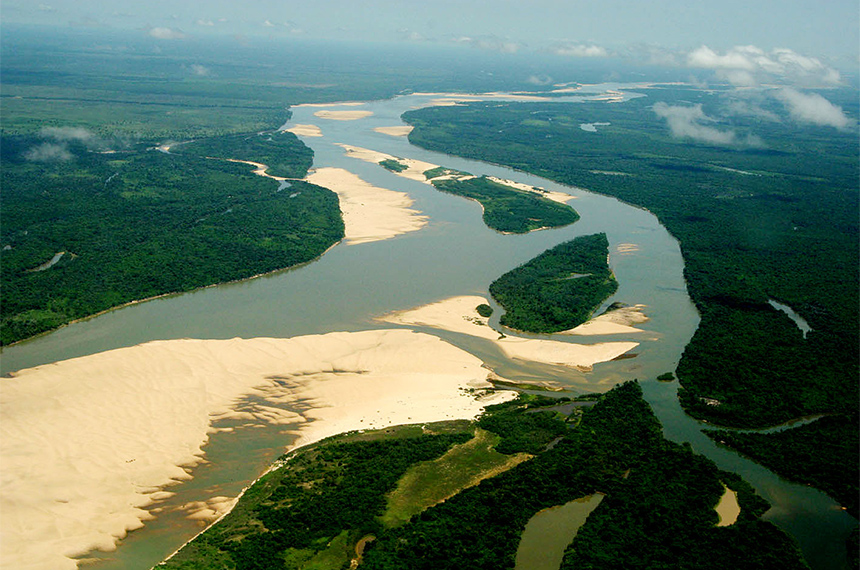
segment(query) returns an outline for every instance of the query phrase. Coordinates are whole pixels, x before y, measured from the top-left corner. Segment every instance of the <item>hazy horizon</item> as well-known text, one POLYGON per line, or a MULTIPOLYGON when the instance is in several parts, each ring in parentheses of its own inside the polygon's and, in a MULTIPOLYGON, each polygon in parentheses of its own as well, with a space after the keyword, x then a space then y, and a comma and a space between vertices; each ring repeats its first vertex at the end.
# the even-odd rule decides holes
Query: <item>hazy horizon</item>
MULTIPOLYGON (((625 57, 666 65, 709 65, 713 68, 728 68, 742 55, 777 63, 786 53, 803 67, 812 59, 825 66, 856 69, 860 59, 860 6, 856 1, 840 0, 823 4, 808 0, 783 2, 772 0, 753 3, 730 0, 717 4, 664 0, 645 4, 609 0, 597 3, 538 0, 525 4, 506 0, 493 2, 437 0, 416 2, 326 0, 314 3, 258 1, 252 7, 222 0, 178 3, 159 0, 143 3, 120 0, 108 4, 99 0, 46 0, 40 3, 6 0, 0 10, 4 24, 29 24, 139 31, 163 42, 210 36, 308 38, 455 45, 504 53, 553 53, 573 59, 625 57)), ((749 58, 741 67, 750 70, 749 58)))

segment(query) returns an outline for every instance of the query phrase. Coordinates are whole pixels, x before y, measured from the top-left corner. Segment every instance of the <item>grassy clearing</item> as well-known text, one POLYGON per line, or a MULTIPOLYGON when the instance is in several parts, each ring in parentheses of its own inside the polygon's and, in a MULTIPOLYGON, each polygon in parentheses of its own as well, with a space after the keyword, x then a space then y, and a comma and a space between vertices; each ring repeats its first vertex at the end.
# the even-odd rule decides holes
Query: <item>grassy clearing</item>
POLYGON ((415 465, 400 479, 396 488, 389 497, 385 513, 380 520, 387 528, 396 527, 405 523, 413 516, 432 506, 441 502, 465 489, 476 485, 482 481, 508 470, 532 457, 528 454, 503 455, 495 450, 495 446, 501 441, 501 437, 477 427, 474 438, 449 450, 446 454, 437 459, 415 465))

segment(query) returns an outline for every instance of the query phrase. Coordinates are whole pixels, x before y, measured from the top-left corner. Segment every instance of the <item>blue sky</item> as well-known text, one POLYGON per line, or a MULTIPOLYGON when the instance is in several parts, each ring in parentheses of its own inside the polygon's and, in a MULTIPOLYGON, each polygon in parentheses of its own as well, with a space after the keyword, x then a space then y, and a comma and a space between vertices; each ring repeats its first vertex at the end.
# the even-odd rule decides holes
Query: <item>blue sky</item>
POLYGON ((736 46, 755 46, 768 53, 780 47, 842 67, 857 67, 860 42, 860 2, 853 0, 723 0, 714 3, 697 0, 652 0, 647 2, 627 0, 494 0, 252 0, 240 3, 234 0, 193 1, 159 0, 3 0, 0 15, 4 23, 37 23, 133 29, 159 34, 165 39, 214 34, 272 35, 276 36, 448 43, 457 43, 502 51, 565 50, 568 55, 584 57, 627 53, 631 50, 688 52, 704 45, 721 54, 736 46))

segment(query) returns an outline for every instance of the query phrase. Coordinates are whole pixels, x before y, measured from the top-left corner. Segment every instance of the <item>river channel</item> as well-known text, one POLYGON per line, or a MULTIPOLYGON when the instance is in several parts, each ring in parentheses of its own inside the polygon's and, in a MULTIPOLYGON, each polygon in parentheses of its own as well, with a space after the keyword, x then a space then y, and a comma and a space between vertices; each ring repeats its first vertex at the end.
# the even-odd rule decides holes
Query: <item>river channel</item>
MULTIPOLYGON (((154 340, 189 338, 213 339, 292 336, 391 327, 375 322, 374 317, 460 295, 484 294, 495 278, 553 246, 578 236, 605 231, 610 242, 610 265, 620 285, 617 292, 607 303, 643 304, 649 321, 636 326, 645 333, 599 337, 569 337, 568 342, 636 341, 635 357, 599 364, 588 372, 507 360, 491 344, 461 335, 422 328, 480 357, 499 375, 518 380, 555 380, 575 393, 606 391, 620 381, 640 378, 646 398, 663 424, 666 437, 677 442, 689 441, 695 450, 713 459, 720 468, 740 474, 774 506, 765 517, 795 537, 813 569, 846 569, 844 538, 857 522, 822 492, 784 481, 766 469, 712 442, 701 433, 702 425, 683 414, 676 397, 677 384, 654 381, 658 374, 673 370, 698 324, 698 316, 687 294, 679 245, 650 213, 615 200, 502 167, 427 151, 410 145, 405 137, 376 132, 373 128, 401 126, 400 114, 441 98, 437 95, 407 95, 389 100, 325 107, 329 111, 368 111, 373 114, 356 120, 332 120, 315 115, 321 107, 296 107, 288 125, 317 125, 323 136, 301 138, 315 152, 314 167, 342 167, 374 185, 407 193, 430 222, 423 229, 383 241, 354 245, 339 244, 311 264, 242 282, 222 285, 125 307, 2 350, 2 373, 154 340), (484 226, 479 205, 346 155, 337 142, 470 172, 489 175, 574 195, 570 204, 582 217, 569 227, 505 236, 484 226)), ((235 424, 235 430, 213 435, 206 449, 208 462, 196 468, 191 481, 170 489, 178 494, 160 505, 158 516, 142 529, 131 533, 113 553, 92 554, 101 560, 89 568, 149 569, 201 530, 179 507, 217 495, 233 496, 261 474, 291 441, 283 435, 284 426, 244 428, 235 424)), ((618 105, 620 85, 604 85, 566 101, 613 97, 618 105)))

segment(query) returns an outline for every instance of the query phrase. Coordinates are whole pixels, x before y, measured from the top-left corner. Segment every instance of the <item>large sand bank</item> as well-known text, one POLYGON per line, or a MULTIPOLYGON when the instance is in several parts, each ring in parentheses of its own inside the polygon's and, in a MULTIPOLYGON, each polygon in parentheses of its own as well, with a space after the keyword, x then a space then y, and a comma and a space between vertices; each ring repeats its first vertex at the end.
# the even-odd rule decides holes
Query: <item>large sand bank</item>
POLYGON ((345 111, 339 111, 327 110, 315 111, 314 115, 320 118, 328 120, 347 121, 354 121, 374 115, 372 111, 363 110, 345 111))
POLYGON ((297 124, 285 130, 298 136, 315 137, 322 137, 323 135, 321 129, 317 125, 309 124, 297 124))
POLYGON ((633 306, 623 307, 612 310, 594 318, 564 333, 569 334, 588 336, 593 335, 626 334, 646 332, 641 329, 636 328, 632 325, 646 322, 650 319, 642 312, 646 305, 637 305, 633 306))
POLYGON ((378 319, 386 323, 414 326, 425 326, 474 336, 492 341, 509 357, 530 361, 571 367, 586 371, 591 370, 594 364, 609 361, 635 348, 640 343, 634 342, 610 342, 591 344, 580 344, 543 339, 526 338, 507 336, 501 337, 500 333, 489 327, 486 318, 480 317, 475 309, 478 305, 487 303, 486 299, 480 296, 460 296, 447 299, 410 310, 401 311, 382 316, 378 319))
MULTIPOLYGON (((24 370, 0 383, 0 454, 2 465, 0 500, 1 564, 2 568, 59 570, 76 568, 74 557, 95 548, 110 549, 128 532, 152 517, 146 507, 169 495, 164 486, 189 478, 189 467, 199 462, 215 420, 233 417, 247 422, 297 425, 298 446, 347 430, 476 416, 489 401, 511 397, 511 393, 497 393, 484 403, 467 394, 464 389, 486 387, 487 372, 480 360, 432 336, 401 330, 318 335, 285 339, 159 341, 24 370)), ((189 506, 192 517, 210 520, 231 506, 230 498, 216 497, 189 506)))
POLYGON ((373 130, 382 134, 386 134, 392 136, 398 137, 407 136, 415 128, 410 125, 404 125, 402 126, 379 127, 373 128, 373 130))
POLYGON ((345 243, 352 245, 389 239, 401 234, 419 230, 427 224, 428 217, 409 207, 415 202, 405 193, 390 190, 371 185, 356 175, 346 170, 338 168, 319 168, 305 179, 310 182, 329 189, 338 194, 345 227, 345 243))

